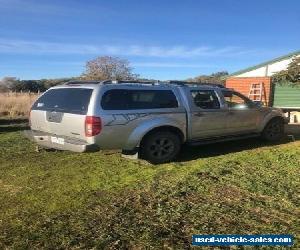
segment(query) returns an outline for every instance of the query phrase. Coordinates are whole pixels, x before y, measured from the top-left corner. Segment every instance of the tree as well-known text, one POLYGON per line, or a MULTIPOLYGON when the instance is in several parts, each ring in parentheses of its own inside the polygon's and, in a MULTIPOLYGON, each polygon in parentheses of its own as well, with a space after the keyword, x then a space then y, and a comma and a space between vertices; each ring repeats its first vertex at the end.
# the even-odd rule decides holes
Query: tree
POLYGON ((86 65, 86 72, 82 75, 82 79, 89 80, 106 80, 110 79, 115 80, 127 80, 134 79, 138 76, 132 73, 132 69, 129 65, 129 63, 127 60, 116 57, 106 56, 101 56, 87 62, 86 65))
POLYGON ((4 77, 0 82, 0 91, 14 91, 14 90, 18 84, 19 82, 19 81, 16 77, 12 77, 6 76, 8 77, 4 77))
POLYGON ((286 70, 284 70, 280 71, 273 75, 273 80, 276 82, 281 82, 279 83, 288 82, 295 84, 296 85, 300 85, 300 56, 296 57, 294 57, 291 62, 288 66, 286 70))
POLYGON ((210 75, 202 75, 189 79, 188 80, 188 81, 201 83, 205 83, 210 84, 208 83, 224 84, 225 80, 225 77, 228 76, 228 72, 226 71, 221 71, 219 72, 213 73, 210 75))

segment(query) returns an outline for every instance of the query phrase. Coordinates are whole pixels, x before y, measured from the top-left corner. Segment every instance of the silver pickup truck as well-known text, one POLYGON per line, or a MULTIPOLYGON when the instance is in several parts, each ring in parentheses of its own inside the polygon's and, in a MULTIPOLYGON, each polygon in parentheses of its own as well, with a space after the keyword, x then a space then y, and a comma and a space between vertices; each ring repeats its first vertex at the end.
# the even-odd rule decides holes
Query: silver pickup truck
POLYGON ((280 140, 284 133, 285 116, 279 109, 264 107, 253 102, 241 94, 218 85, 209 85, 191 84, 176 81, 162 82, 124 82, 104 81, 85 82, 77 81, 50 88, 33 104, 30 115, 30 122, 31 130, 26 131, 26 135, 42 147, 79 152, 92 151, 102 149, 122 149, 124 154, 136 154, 154 164, 167 162, 173 160, 179 152, 182 144, 189 144, 196 145, 214 142, 260 136, 267 140, 272 141, 280 140))

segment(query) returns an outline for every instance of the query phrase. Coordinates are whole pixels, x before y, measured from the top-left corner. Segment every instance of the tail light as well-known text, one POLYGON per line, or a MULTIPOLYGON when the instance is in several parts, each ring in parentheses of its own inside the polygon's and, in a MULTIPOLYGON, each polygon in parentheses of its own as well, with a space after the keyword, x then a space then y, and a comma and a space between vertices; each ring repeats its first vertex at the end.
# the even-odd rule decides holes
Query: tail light
POLYGON ((100 133, 102 128, 102 124, 101 119, 100 117, 90 116, 86 116, 85 123, 85 135, 88 137, 94 136, 100 133))

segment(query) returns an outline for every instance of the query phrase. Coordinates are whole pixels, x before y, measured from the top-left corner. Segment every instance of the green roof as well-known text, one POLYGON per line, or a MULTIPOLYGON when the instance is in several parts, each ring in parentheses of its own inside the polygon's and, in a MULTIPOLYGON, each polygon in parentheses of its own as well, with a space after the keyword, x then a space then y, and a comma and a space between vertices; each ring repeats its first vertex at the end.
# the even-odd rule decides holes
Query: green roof
POLYGON ((292 57, 298 55, 300 55, 300 50, 293 52, 283 56, 276 58, 272 60, 267 61, 263 63, 250 67, 247 68, 233 73, 228 76, 229 77, 234 76, 251 71, 270 64, 276 63, 276 62, 284 60, 292 57))

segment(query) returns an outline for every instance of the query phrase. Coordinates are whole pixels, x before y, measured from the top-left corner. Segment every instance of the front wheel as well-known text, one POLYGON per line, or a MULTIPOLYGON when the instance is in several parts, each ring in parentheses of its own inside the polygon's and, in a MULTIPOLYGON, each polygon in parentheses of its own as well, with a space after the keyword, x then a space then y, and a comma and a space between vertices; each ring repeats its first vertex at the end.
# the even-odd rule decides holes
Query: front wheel
POLYGON ((174 133, 167 131, 159 131, 152 133, 146 137, 143 141, 141 145, 141 149, 142 157, 150 162, 154 164, 157 164, 169 162, 175 158, 179 152, 180 151, 181 143, 179 136, 174 133))
POLYGON ((266 140, 271 142, 275 142, 280 140, 283 138, 284 134, 284 123, 281 119, 277 119, 275 118, 268 122, 264 129, 262 133, 262 138, 266 140))

